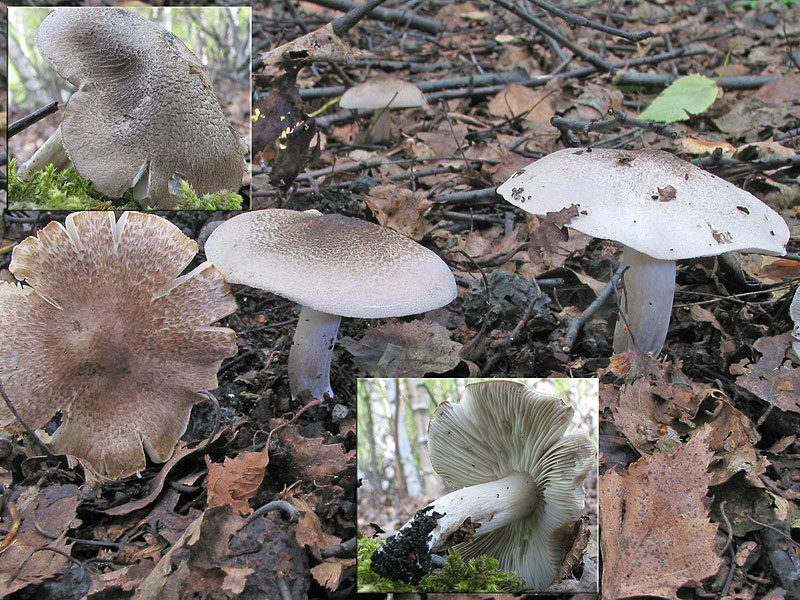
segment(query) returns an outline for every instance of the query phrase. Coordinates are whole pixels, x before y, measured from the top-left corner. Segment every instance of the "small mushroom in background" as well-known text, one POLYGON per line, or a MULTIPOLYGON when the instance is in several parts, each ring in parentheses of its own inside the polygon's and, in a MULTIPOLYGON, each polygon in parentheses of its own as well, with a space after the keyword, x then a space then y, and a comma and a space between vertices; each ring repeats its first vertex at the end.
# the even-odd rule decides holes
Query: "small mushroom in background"
POLYGON ((789 309, 790 316, 794 324, 792 332, 792 336, 796 341, 792 341, 792 347, 799 360, 800 358, 800 285, 795 293, 789 309))
POLYGON ((375 110, 375 116, 370 127, 369 140, 373 143, 383 142, 390 139, 391 122, 388 110, 400 108, 411 108, 427 106, 427 102, 421 90, 413 84, 391 76, 382 76, 350 88, 344 93, 339 102, 340 107, 347 109, 359 110, 375 110))
POLYGON ((629 333, 620 317, 614 333, 614 353, 621 353, 628 349, 630 335, 640 352, 657 355, 663 346, 669 325, 675 285, 676 261, 737 251, 783 255, 789 236, 788 226, 778 214, 751 194, 720 178, 666 152, 654 150, 636 151, 601 149, 564 149, 543 157, 515 174, 496 191, 512 204, 530 213, 542 215, 576 205, 579 214, 567 225, 588 235, 616 241, 623 245, 625 295, 621 306, 629 333))
MULTIPOLYGON (((558 398, 537 393, 518 382, 495 380, 468 384, 460 403, 443 402, 435 411, 428 428, 430 458, 434 470, 456 489, 419 511, 429 523, 423 530, 426 534, 424 548, 416 550, 412 570, 422 555, 453 547, 466 559, 486 554, 497 558, 503 570, 516 571, 532 591, 543 591, 554 582, 566 551, 564 544, 571 528, 580 518, 584 504, 583 482, 595 462, 595 446, 585 432, 564 435, 574 411, 558 398)), ((391 555, 409 551, 405 538, 416 537, 415 524, 418 515, 373 554, 371 568, 382 575, 394 579, 404 575, 394 571, 398 563, 391 555)))
MULTIPOLYGON (((145 452, 155 462, 167 461, 186 428, 193 404, 203 399, 201 392, 217 387, 217 372, 223 359, 236 353, 234 330, 209 325, 236 310, 236 304, 221 273, 208 261, 186 274, 180 275, 197 253, 197 245, 169 221, 154 215, 126 211, 117 221, 113 212, 81 212, 68 215, 64 226, 54 221, 15 247, 9 269, 23 285, 0 282, 0 382, 23 420, 33 429, 44 427, 60 410, 62 421, 52 438, 53 449, 85 459, 101 475, 118 479, 145 468, 145 452)), ((0 424, 16 433, 22 429, 5 403, 0 402, 0 424)))
POLYGON ((290 387, 293 397, 307 389, 316 399, 334 395, 330 385, 330 364, 341 317, 370 318, 398 317, 422 313, 448 304, 457 296, 454 275, 436 254, 393 230, 360 220, 337 215, 323 215, 316 211, 299 212, 282 209, 269 209, 239 214, 226 221, 211 234, 205 246, 205 254, 224 274, 229 283, 243 284, 280 295, 303 305, 288 361, 290 387))
POLYGON ((19 170, 19 177, 26 179, 49 164, 64 168, 72 164, 82 178, 89 180, 97 191, 111 198, 120 198, 129 188, 142 207, 176 208, 182 179, 190 183, 199 196, 223 190, 237 191, 246 169, 247 146, 225 117, 201 63, 176 36, 154 23, 127 10, 118 8, 60 7, 48 14, 38 28, 37 43, 40 51, 54 66, 59 74, 78 88, 67 103, 62 122, 55 132, 19 170))

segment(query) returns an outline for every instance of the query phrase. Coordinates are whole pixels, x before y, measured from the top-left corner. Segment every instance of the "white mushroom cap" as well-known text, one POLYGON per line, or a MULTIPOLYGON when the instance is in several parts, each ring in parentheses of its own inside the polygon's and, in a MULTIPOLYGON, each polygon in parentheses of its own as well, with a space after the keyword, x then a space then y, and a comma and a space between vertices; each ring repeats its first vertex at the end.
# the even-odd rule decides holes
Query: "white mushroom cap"
POLYGON ((199 195, 227 189, 235 191, 239 188, 245 171, 246 145, 226 120, 202 65, 177 37, 150 21, 124 9, 103 7, 61 7, 53 10, 41 23, 37 35, 38 48, 63 77, 78 87, 67 105, 61 126, 63 144, 78 173, 92 182, 96 190, 112 198, 120 198, 130 187, 141 204, 175 208, 181 179, 187 180, 199 195))
POLYGON ((517 571, 532 589, 542 591, 553 582, 564 555, 563 541, 567 531, 580 517, 584 505, 583 481, 593 464, 595 455, 594 445, 587 435, 582 433, 563 436, 573 413, 559 398, 536 393, 520 383, 496 380, 467 385, 462 401, 458 404, 442 403, 437 409, 429 425, 429 447, 431 462, 437 473, 458 490, 503 479, 514 473, 527 474, 534 479, 538 497, 534 511, 524 518, 482 536, 479 527, 473 540, 455 547, 466 558, 487 554, 496 557, 504 569, 517 571))
MULTIPOLYGON (((217 388, 217 372, 223 359, 236 353, 235 331, 209 325, 237 308, 221 273, 208 261, 181 275, 196 253, 198 246, 171 223, 157 215, 128 212, 116 219, 113 212, 77 212, 68 215, 64 226, 52 221, 35 236, 22 241, 14 250, 9 270, 28 286, 0 282, 0 380, 22 418, 34 429, 43 427, 60 410, 63 418, 51 441, 56 450, 86 459, 99 473, 115 479, 145 468, 145 451, 153 461, 166 462, 186 428, 193 404, 204 397, 197 392, 217 388)), ((0 403, 0 425, 19 432, 20 427, 4 403, 0 403)))
POLYGON ((425 106, 427 102, 422 92, 416 85, 391 76, 384 76, 369 80, 346 90, 339 102, 340 107, 347 109, 360 109, 407 108, 425 106))
POLYGON ((220 225, 211 235, 205 245, 206 256, 224 273, 228 282, 243 284, 277 294, 320 312, 347 317, 372 318, 418 314, 447 304, 456 297, 455 280, 447 265, 433 252, 392 230, 360 220, 341 216, 279 209, 270 209, 239 214, 220 225))
POLYGON ((668 153, 656 150, 634 151, 606 149, 565 149, 547 155, 515 174, 497 189, 506 200, 528 212, 541 215, 558 211, 573 204, 577 205, 580 214, 572 219, 568 226, 595 237, 614 240, 657 259, 674 260, 713 255, 736 250, 782 255, 789 237, 788 226, 778 214, 751 194, 722 179, 668 153))

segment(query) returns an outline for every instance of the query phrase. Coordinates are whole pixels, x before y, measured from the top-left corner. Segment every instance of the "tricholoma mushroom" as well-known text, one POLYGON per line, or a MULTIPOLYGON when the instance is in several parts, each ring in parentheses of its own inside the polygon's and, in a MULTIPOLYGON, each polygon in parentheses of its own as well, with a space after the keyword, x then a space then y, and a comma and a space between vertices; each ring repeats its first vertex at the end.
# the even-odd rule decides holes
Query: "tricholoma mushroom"
POLYGON ((731 251, 757 252, 783 256, 789 236, 788 226, 778 214, 751 194, 720 178, 666 152, 655 150, 572 149, 557 151, 538 160, 515 174, 496 190, 506 200, 527 212, 543 215, 576 205, 578 213, 567 225, 586 234, 616 241, 623 245, 623 262, 627 269, 624 276, 626 294, 622 306, 631 336, 619 319, 614 336, 614 353, 620 353, 628 349, 630 335, 641 352, 657 355, 663 346, 671 314, 677 260, 716 255, 731 251))
POLYGON ((202 64, 177 37, 148 20, 122 8, 63 7, 55 9, 45 17, 38 30, 37 44, 42 55, 52 62, 59 74, 79 88, 69 100, 60 126, 53 135, 18 172, 23 179, 51 164, 61 168, 72 163, 81 177, 90 181, 98 192, 112 198, 120 198, 129 188, 141 206, 177 207, 181 180, 186 180, 200 196, 222 190, 237 191, 245 174, 247 146, 225 118, 202 64))
POLYGON ((240 214, 226 221, 213 231, 205 246, 206 256, 223 272, 228 282, 246 285, 274 293, 299 303, 302 307, 288 362, 290 385, 293 396, 307 389, 316 399, 334 395, 329 382, 330 363, 341 317, 371 318, 396 317, 422 313, 447 304, 456 297, 455 279, 448 267, 436 254, 393 230, 357 219, 336 215, 323 215, 316 211, 299 212, 282 209, 268 209, 240 214))
MULTIPOLYGON (((187 426, 192 405, 204 397, 199 393, 217 387, 217 371, 223 359, 236 353, 234 331, 209 325, 236 310, 236 304, 221 273, 209 261, 180 276, 197 252, 197 245, 170 222, 156 215, 128 212, 116 219, 113 212, 81 212, 68 215, 64 226, 54 221, 15 248, 9 269, 23 285, 0 282, 0 382, 25 423, 33 429, 42 428, 60 411, 62 421, 52 438, 53 449, 87 460, 101 475, 117 479, 145 468, 145 452, 155 462, 167 461, 187 426)), ((4 402, 0 402, 0 424, 16 432, 22 429, 4 402)))
MULTIPOLYGON (((431 503, 372 555, 372 570, 392 579, 409 576, 395 569, 405 561, 395 559, 398 552, 408 556, 406 537, 417 535, 415 521, 427 520, 425 547, 414 551, 415 558, 406 562, 413 570, 426 559, 424 555, 454 546, 465 559, 485 554, 497 558, 502 569, 518 572, 532 591, 544 591, 555 579, 565 553, 564 543, 570 529, 580 517, 584 503, 583 481, 595 462, 595 446, 586 433, 564 434, 574 412, 560 398, 537 393, 518 382, 496 380, 469 384, 460 403, 443 402, 436 410, 429 424, 429 448, 432 467, 456 490, 431 503)), ((423 574, 418 572, 405 580, 413 581, 423 574)))

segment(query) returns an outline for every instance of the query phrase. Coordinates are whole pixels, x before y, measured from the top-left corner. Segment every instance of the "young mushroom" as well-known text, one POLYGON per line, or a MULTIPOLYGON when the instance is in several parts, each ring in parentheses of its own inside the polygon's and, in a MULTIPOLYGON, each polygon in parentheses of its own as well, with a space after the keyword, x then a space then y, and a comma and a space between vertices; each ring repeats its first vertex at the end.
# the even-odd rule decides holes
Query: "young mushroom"
POLYGON ((788 227, 779 215, 750 193, 666 152, 655 150, 636 151, 601 149, 565 149, 547 155, 515 174, 496 190, 506 200, 527 212, 543 215, 575 205, 578 213, 567 225, 586 234, 616 241, 623 245, 625 296, 621 305, 628 332, 621 318, 617 323, 614 338, 614 353, 622 353, 629 347, 629 336, 641 352, 656 355, 660 352, 667 334, 675 285, 676 260, 717 255, 735 250, 782 255, 789 237, 788 227))
POLYGON ((248 148, 225 118, 203 66, 178 38, 158 25, 125 9, 100 7, 60 7, 48 14, 38 28, 37 43, 40 51, 54 66, 59 74, 79 88, 69 100, 60 126, 53 135, 19 171, 22 180, 51 163, 58 168, 72 163, 80 176, 90 181, 97 191, 111 198, 120 198, 129 188, 141 206, 177 207, 182 180, 186 180, 200 196, 225 189, 237 191, 246 169, 245 158, 248 148))
POLYGON ((389 117, 389 110, 400 108, 411 108, 427 106, 427 102, 423 94, 418 87, 413 84, 391 76, 382 76, 350 88, 344 93, 339 102, 340 107, 347 109, 374 110, 376 115, 372 122, 369 137, 371 143, 383 142, 390 139, 390 133, 391 121, 389 117))
POLYGON ((537 393, 517 382, 494 380, 467 385, 461 403, 442 402, 433 415, 428 428, 430 458, 433 469, 457 490, 431 503, 372 555, 372 569, 384 576, 394 579, 404 576, 396 570, 408 552, 405 537, 414 536, 415 521, 427 520, 425 546, 414 551, 416 558, 410 565, 413 570, 421 556, 453 546, 466 559, 486 554, 497 558, 502 569, 517 571, 532 591, 544 591, 555 579, 565 553, 564 542, 569 530, 580 517, 584 503, 583 481, 596 460, 594 444, 586 433, 564 434, 574 412, 561 399, 537 393))
MULTIPOLYGON (((44 427, 60 410, 61 423, 52 438, 53 449, 87 460, 103 477, 120 478, 145 468, 145 452, 155 462, 167 461, 186 428, 193 404, 204 398, 201 393, 217 387, 216 373, 223 359, 236 353, 234 331, 209 325, 236 310, 236 304, 221 273, 209 261, 180 276, 197 252, 197 245, 170 222, 155 215, 127 212, 117 220, 113 212, 81 212, 68 215, 64 226, 52 221, 35 236, 24 240, 14 249, 9 269, 23 285, 0 282, 0 381, 21 418, 33 429, 44 427)), ((0 402, 0 425, 18 433, 22 428, 4 402, 0 402)))
POLYGON ((243 284, 274 293, 299 303, 302 307, 288 362, 290 388, 294 397, 306 389, 316 398, 333 395, 329 380, 330 364, 341 317, 370 318, 397 317, 421 313, 447 304, 457 296, 455 280, 447 265, 433 252, 392 230, 360 220, 337 215, 323 215, 316 211, 298 212, 281 209, 269 209, 239 214, 221 224, 211 235, 205 245, 206 256, 220 268, 229 283, 243 284))

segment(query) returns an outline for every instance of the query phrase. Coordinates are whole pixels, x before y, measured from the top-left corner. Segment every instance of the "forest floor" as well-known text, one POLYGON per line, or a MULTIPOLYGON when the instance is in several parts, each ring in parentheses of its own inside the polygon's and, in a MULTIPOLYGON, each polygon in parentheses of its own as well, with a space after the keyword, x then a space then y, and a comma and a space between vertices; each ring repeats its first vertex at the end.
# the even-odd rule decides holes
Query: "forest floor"
MULTIPOLYGON (((601 472, 598 488, 607 597, 653 594, 686 598, 800 598, 797 580, 800 512, 800 368, 788 358, 789 304, 800 273, 798 263, 751 254, 737 271, 713 258, 680 262, 672 323, 661 362, 627 354, 610 362, 615 307, 612 300, 593 315, 569 350, 563 348, 567 328, 602 291, 617 266, 613 245, 570 231, 516 210, 490 191, 532 160, 568 145, 663 149, 689 160, 698 158, 690 140, 729 144, 740 151, 733 160, 703 160, 707 169, 751 191, 783 215, 793 233, 788 252, 800 254, 799 168, 772 166, 761 157, 798 153, 800 7, 765 2, 733 7, 721 2, 591 4, 580 9, 584 17, 632 32, 651 30, 657 35, 634 44, 540 14, 545 23, 581 48, 617 66, 609 74, 544 37, 495 2, 429 2, 415 12, 443 29, 433 34, 402 23, 363 20, 350 32, 349 41, 376 56, 336 66, 316 62, 298 74, 300 89, 350 85, 382 72, 417 82, 503 73, 490 84, 464 84, 428 94, 429 108, 395 111, 389 144, 366 142, 369 122, 331 106, 316 118, 320 149, 290 189, 280 192, 254 157, 252 195, 253 207, 312 208, 373 221, 396 229, 438 253, 455 273, 460 293, 451 305, 415 318, 369 321, 345 319, 334 357, 332 385, 343 409, 312 407, 301 413, 303 402, 290 400, 284 362, 298 314, 291 301, 235 286, 239 311, 221 322, 239 332, 239 354, 223 364, 220 374, 221 427, 208 447, 167 466, 152 465, 137 479, 85 489, 80 470, 34 457, 29 447, 2 442, 0 481, 25 518, 17 535, 15 560, 21 562, 28 550, 56 543, 63 554, 36 552, 15 579, 4 569, 0 589, 12 598, 130 597, 145 577, 160 590, 171 584, 201 597, 231 597, 261 585, 275 597, 345 598, 354 592, 354 552, 336 545, 355 536, 355 376, 420 376, 433 372, 452 376, 601 377, 601 472), (776 77, 751 90, 728 86, 709 110, 672 126, 679 139, 625 126, 602 132, 563 132, 549 124, 553 114, 587 123, 606 119, 611 107, 635 117, 664 86, 642 86, 642 75, 723 74, 727 77, 776 77), (246 526, 229 501, 210 500, 207 472, 214 465, 265 473, 262 484, 240 492, 243 515, 275 499, 287 499, 300 513, 295 522, 276 510, 258 522, 254 540, 232 534, 246 526), (399 346, 408 350, 384 373, 381 357, 399 346), (506 87, 504 81, 539 78, 537 84, 506 87), (54 542, 45 533, 67 534, 54 542)), ((324 24, 340 14, 313 5, 272 2, 254 8, 254 56, 324 24)), ((9 246, 44 225, 51 216, 6 214, 0 272, 8 280, 9 246)), ((197 405, 184 441, 190 447, 211 435, 213 416, 205 405, 197 405)), ((196 240, 219 214, 180 214, 168 216, 196 240)), ((305 92, 304 113, 314 113, 341 91, 315 96, 305 92)), ((278 71, 256 71, 256 103, 278 71)), ((2 531, 5 536, 15 519, 4 501, 2 531)), ((254 143, 253 152, 269 157, 273 152, 254 143)))

